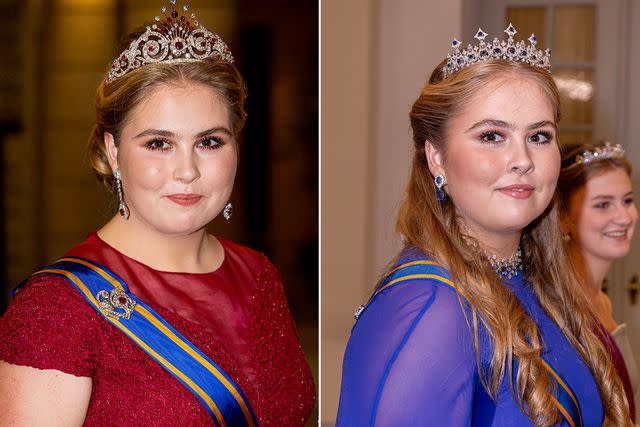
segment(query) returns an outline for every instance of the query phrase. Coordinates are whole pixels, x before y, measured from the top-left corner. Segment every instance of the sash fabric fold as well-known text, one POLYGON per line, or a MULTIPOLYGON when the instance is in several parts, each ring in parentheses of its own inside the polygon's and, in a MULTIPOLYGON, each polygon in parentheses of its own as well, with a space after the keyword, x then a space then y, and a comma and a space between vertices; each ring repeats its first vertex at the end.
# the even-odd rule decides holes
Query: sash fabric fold
MULTIPOLYGON (((405 263, 396 267, 387 274, 379 284, 368 301, 356 317, 360 317, 362 312, 375 298, 379 294, 385 290, 402 283, 415 280, 430 280, 438 282, 453 289, 468 301, 468 297, 459 288, 452 280, 451 276, 448 270, 434 261, 425 259, 421 259, 405 263)), ((574 394, 568 385, 563 381, 558 373, 543 358, 542 362, 555 386, 556 394, 551 396, 555 405, 571 427, 583 427, 580 406, 574 394)))
POLYGON ((221 427, 225 426, 254 427, 259 425, 246 397, 235 382, 216 364, 183 336, 150 307, 130 293, 123 280, 107 269, 91 261, 76 257, 67 257, 59 260, 50 266, 35 273, 61 276, 67 280, 105 319, 119 329, 180 382, 199 399, 211 416, 216 426, 221 427))

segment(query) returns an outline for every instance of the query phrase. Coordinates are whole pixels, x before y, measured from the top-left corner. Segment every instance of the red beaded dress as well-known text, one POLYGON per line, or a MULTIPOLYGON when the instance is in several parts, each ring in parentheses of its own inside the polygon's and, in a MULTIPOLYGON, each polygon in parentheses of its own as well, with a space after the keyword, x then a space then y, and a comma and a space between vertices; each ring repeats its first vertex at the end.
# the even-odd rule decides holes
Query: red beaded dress
MULTIPOLYGON (((264 255, 221 238, 226 258, 216 271, 204 274, 174 273, 155 270, 122 254, 91 233, 86 240, 66 254, 96 261, 122 278, 132 293, 145 302, 216 363, 234 380, 247 397, 261 426, 300 426, 305 422, 315 404, 315 388, 309 367, 304 358, 277 271, 264 255)), ((201 402, 124 334, 102 318, 65 279, 54 276, 35 276, 16 294, 4 316, 0 320, 0 359, 13 364, 45 369, 54 369, 77 376, 92 377, 93 386, 85 425, 205 426, 214 424, 201 402)))

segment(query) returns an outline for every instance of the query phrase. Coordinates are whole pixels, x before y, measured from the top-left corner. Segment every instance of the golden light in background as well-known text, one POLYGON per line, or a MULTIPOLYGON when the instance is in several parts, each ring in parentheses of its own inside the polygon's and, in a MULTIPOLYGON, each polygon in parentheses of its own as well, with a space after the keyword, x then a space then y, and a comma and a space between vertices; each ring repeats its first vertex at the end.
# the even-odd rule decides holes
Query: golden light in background
POLYGON ((560 77, 555 76, 554 79, 562 96, 576 101, 587 102, 591 100, 593 96, 593 84, 588 81, 576 78, 560 77))

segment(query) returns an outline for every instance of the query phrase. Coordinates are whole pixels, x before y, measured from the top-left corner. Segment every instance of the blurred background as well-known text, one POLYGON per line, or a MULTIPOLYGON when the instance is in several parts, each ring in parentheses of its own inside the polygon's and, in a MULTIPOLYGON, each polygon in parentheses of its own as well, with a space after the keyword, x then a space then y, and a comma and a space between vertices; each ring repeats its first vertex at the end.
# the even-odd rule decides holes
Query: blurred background
MULTIPOLYGON (((126 34, 160 14, 161 0, 0 0, 0 28, 3 50, 0 60, 0 198, 0 231, 4 237, 0 250, 1 297, 0 314, 7 307, 9 290, 33 271, 56 259, 109 219, 116 211, 115 198, 95 179, 88 163, 86 147, 95 112, 93 106, 96 87, 117 54, 116 45, 126 34)), ((265 252, 280 270, 302 343, 317 379, 318 255, 318 1, 270 0, 193 0, 186 2, 206 27, 223 38, 230 47, 249 88, 249 117, 240 149, 239 170, 233 195, 234 213, 230 222, 217 218, 210 227, 213 233, 265 252)), ((317 424, 315 414, 309 424, 317 424)))
MULTIPOLYGON (((343 354, 353 322, 354 309, 366 301, 377 279, 400 246, 394 232, 396 212, 403 194, 410 166, 411 140, 408 112, 435 66, 451 51, 451 41, 455 36, 465 44, 475 42, 473 37, 479 26, 493 37, 502 38, 504 30, 511 21, 518 31, 515 40, 526 39, 535 31, 539 47, 552 49, 552 68, 562 99, 559 137, 560 143, 596 139, 604 139, 623 144, 635 171, 633 180, 637 195, 639 191, 640 148, 640 2, 636 0, 451 0, 446 2, 431 0, 321 0, 322 42, 321 48, 322 102, 321 120, 322 138, 322 231, 321 346, 322 368, 321 420, 323 425, 333 425, 337 411, 343 354)), ((637 232, 633 248, 626 259, 615 263, 608 278, 608 290, 617 322, 627 322, 634 351, 640 355, 640 308, 632 296, 638 285, 640 246, 637 232)))

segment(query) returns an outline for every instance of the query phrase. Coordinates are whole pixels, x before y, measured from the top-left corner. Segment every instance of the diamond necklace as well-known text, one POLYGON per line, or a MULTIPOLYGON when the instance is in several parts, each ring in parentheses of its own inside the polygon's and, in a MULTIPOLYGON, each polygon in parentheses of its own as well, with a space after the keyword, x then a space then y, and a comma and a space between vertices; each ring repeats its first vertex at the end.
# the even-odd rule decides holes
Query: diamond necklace
POLYGON ((489 261, 493 270, 500 276, 507 279, 510 279, 518 274, 519 271, 522 271, 522 257, 521 250, 522 249, 518 248, 515 253, 508 258, 498 258, 497 255, 487 255, 489 261))

